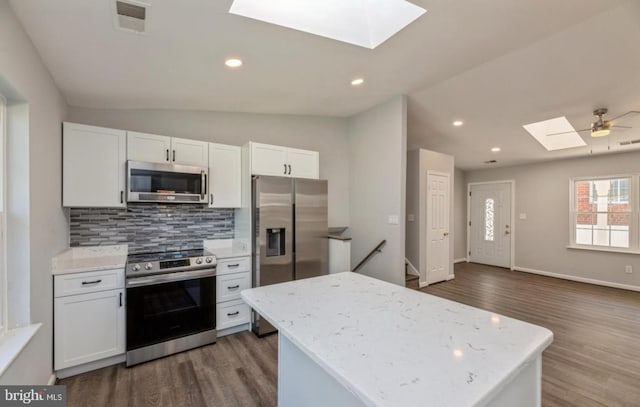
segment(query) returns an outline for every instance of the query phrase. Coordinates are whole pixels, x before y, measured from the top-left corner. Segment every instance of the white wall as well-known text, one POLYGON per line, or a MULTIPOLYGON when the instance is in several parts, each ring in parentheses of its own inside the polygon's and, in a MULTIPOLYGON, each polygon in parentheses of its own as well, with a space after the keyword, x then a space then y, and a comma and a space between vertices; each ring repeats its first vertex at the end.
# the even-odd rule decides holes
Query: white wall
POLYGON ((309 116, 277 115, 196 111, 158 110, 111 110, 79 108, 69 107, 68 121, 85 124, 201 140, 233 145, 242 145, 249 141, 320 151, 320 178, 329 180, 329 226, 349 226, 349 199, 348 168, 347 119, 309 116))
POLYGON ((516 192, 515 197, 516 222, 515 229, 515 266, 520 267, 571 276, 640 287, 640 255, 611 253, 570 249, 565 248, 570 242, 570 234, 569 198, 570 194, 569 181, 570 177, 608 175, 640 172, 640 152, 594 156, 576 159, 553 161, 535 164, 465 172, 467 182, 478 182, 514 179, 516 192), (624 270, 625 265, 633 265, 634 274, 626 274, 624 270), (519 213, 527 213, 527 220, 518 219, 519 213))
POLYGON ((461 169, 455 167, 454 182, 454 228, 453 226, 454 234, 453 242, 454 244, 454 260, 459 260, 467 257, 466 239, 467 233, 467 222, 466 218, 467 214, 467 184, 465 174, 461 169))
POLYGON ((406 212, 405 235, 405 256, 410 265, 415 271, 419 273, 420 267, 420 230, 419 226, 420 222, 420 183, 421 179, 420 170, 420 150, 407 151, 406 178, 406 212))
POLYGON ((454 168, 454 160, 452 156, 424 149, 408 152, 407 173, 407 214, 413 213, 415 220, 410 223, 407 218, 406 245, 406 257, 419 272, 421 285, 426 283, 427 260, 427 227, 426 223, 427 217, 427 172, 432 171, 449 174, 450 189, 449 194, 450 199, 449 218, 449 256, 450 260, 449 275, 453 274, 454 245, 455 237, 454 188, 455 183, 454 168))
POLYGON ((61 123, 66 113, 66 105, 32 43, 15 17, 6 0, 0 0, 0 91, 9 99, 9 103, 28 103, 28 152, 29 186, 28 201, 20 203, 24 207, 28 207, 29 253, 7 253, 26 258, 29 264, 29 312, 31 322, 42 322, 43 326, 36 335, 0 378, 0 384, 46 384, 52 372, 52 282, 50 263, 52 256, 65 248, 68 236, 68 224, 61 203, 61 123))
POLYGON ((386 239, 387 243, 382 252, 373 257, 360 271, 364 274, 404 286, 405 226, 404 218, 405 210, 406 138, 406 97, 398 96, 389 101, 350 118, 348 123, 349 157, 350 215, 351 223, 350 230, 352 237, 352 268, 365 257, 379 242, 386 239), (398 224, 392 225, 387 222, 390 215, 398 216, 398 224))

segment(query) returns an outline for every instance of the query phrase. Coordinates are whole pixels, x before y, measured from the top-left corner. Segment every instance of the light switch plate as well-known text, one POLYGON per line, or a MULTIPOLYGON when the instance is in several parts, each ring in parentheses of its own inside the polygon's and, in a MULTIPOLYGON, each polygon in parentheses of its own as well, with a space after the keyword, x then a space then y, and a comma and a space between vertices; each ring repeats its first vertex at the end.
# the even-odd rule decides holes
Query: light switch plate
POLYGON ((526 220, 527 218, 527 214, 525 213, 520 213, 519 215, 519 219, 522 220, 526 220))
POLYGON ((399 223, 399 216, 397 215, 389 215, 388 218, 388 223, 392 225, 398 225, 399 223))
POLYGON ((411 222, 415 221, 415 215, 413 214, 409 214, 407 215, 407 219, 410 223, 411 222))

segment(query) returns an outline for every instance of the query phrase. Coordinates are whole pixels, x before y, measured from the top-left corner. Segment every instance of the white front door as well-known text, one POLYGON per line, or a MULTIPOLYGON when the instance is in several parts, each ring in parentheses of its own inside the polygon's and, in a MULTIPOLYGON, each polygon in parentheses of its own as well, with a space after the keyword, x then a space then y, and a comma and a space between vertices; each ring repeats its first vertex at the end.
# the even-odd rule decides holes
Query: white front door
POLYGON ((449 247, 450 241, 449 235, 450 181, 448 174, 441 174, 428 172, 427 177, 427 199, 426 203, 427 219, 426 277, 423 283, 430 284, 446 280, 449 275, 450 253, 449 247))
POLYGON ((499 182, 501 183, 471 184, 470 191, 470 226, 469 230, 470 254, 470 261, 472 262, 509 268, 511 264, 511 208, 512 186, 510 182, 499 182))

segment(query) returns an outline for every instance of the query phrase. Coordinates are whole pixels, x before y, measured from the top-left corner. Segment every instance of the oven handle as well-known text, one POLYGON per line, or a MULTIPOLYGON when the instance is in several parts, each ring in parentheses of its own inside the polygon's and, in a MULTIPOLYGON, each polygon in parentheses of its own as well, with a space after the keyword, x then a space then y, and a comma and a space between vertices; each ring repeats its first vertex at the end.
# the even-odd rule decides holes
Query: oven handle
POLYGON ((187 271, 155 275, 151 276, 128 278, 126 282, 127 288, 134 287, 158 284, 202 278, 216 276, 216 269, 207 269, 203 270, 187 271))

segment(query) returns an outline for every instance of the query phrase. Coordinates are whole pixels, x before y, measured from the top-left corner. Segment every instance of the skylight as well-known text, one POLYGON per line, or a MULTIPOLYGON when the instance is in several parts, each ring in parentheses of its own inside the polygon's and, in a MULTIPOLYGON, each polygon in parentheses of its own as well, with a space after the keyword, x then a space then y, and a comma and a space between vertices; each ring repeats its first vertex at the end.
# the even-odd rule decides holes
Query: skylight
POLYGON ((349 43, 368 48, 374 49, 422 15, 426 10, 405 0, 279 0, 275 1, 255 0, 234 0, 229 12, 238 15, 349 43))
POLYGON ((564 116, 557 118, 525 125, 523 126, 543 147, 549 151, 585 146, 586 142, 582 138, 575 130, 575 129, 564 116), (565 133, 563 134, 556 134, 558 133, 565 133))

